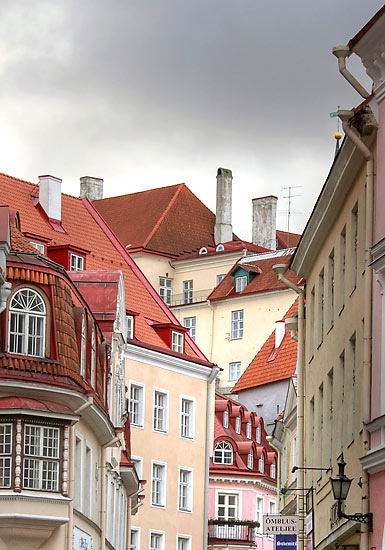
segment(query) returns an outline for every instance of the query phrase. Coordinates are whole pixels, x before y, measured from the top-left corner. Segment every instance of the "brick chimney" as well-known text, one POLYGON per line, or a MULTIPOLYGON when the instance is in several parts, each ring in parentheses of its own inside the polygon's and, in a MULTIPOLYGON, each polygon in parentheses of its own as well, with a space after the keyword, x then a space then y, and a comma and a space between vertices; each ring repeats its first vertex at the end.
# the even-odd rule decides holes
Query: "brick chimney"
POLYGON ((103 197, 103 186, 104 180, 100 178, 92 177, 88 176, 80 177, 80 197, 89 199, 90 201, 102 199, 103 197))
POLYGON ((277 196, 267 196, 265 197, 256 198, 252 200, 253 205, 252 222, 252 243, 272 250, 276 250, 276 224, 277 196))
POLYGON ((232 173, 230 169, 218 168, 217 173, 217 184, 216 207, 216 221, 214 231, 214 236, 215 244, 224 243, 231 241, 233 236, 232 231, 232 173))
POLYGON ((61 187, 62 179, 49 175, 44 175, 39 177, 39 202, 42 207, 49 218, 56 220, 61 221, 61 187))

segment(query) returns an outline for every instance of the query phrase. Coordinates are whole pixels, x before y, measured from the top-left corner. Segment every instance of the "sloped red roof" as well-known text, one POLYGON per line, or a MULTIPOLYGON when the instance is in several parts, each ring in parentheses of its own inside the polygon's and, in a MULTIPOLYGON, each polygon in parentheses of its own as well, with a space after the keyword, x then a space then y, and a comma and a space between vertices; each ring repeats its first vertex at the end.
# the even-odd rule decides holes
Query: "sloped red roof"
MULTIPOLYGON (((154 329, 148 325, 145 318, 150 318, 160 323, 179 323, 129 255, 111 230, 88 200, 62 194, 62 226, 64 232, 56 231, 42 214, 39 205, 36 206, 39 186, 4 174, 0 174, 0 191, 1 203, 19 212, 22 233, 28 232, 49 240, 49 245, 73 245, 91 251, 87 258, 87 269, 92 270, 121 270, 124 276, 126 295, 126 305, 127 309, 138 312, 135 322, 136 337, 141 341, 168 350, 167 346, 154 329)), ((186 337, 185 355, 207 359, 187 334, 186 337)), ((135 212, 135 220, 140 218, 135 212)))
POLYGON ((190 253, 183 253, 177 257, 174 261, 189 259, 200 257, 218 255, 229 253, 238 252, 245 250, 255 253, 261 253, 269 251, 265 248, 246 241, 238 240, 234 240, 226 243, 222 243, 224 250, 217 251, 215 246, 205 246, 207 253, 200 254, 199 249, 190 253))
POLYGON ((11 229, 10 233, 11 241, 11 249, 16 251, 33 253, 36 254, 38 253, 35 247, 33 247, 23 234, 14 226, 12 224, 10 228, 11 229))
POLYGON ((63 404, 46 400, 39 400, 31 398, 15 396, 0 397, 0 410, 13 409, 37 411, 49 413, 69 414, 73 415, 74 411, 68 406, 63 404))
MULTIPOLYGON (((245 371, 234 386, 231 392, 236 393, 243 390, 290 378, 295 372, 297 361, 297 342, 291 338, 290 333, 286 328, 285 334, 277 353, 272 355, 275 345, 275 329, 271 334, 245 371)), ((292 305, 282 319, 293 317, 298 310, 298 298, 292 305)))
MULTIPOLYGON (((240 260, 235 264, 224 278, 208 297, 210 301, 222 300, 227 298, 271 291, 286 290, 287 288, 283 283, 279 281, 276 274, 272 269, 275 264, 284 263, 289 265, 292 255, 269 257, 265 259, 252 260, 244 262, 244 259, 240 260), (237 266, 256 273, 256 275, 243 291, 239 292, 235 292, 234 278, 231 274, 237 266)), ((293 271, 288 270, 284 276, 297 285, 300 279, 293 271)))
POLYGON ((283 248, 288 248, 297 247, 299 241, 301 237, 301 235, 299 234, 277 230, 276 231, 276 235, 278 242, 282 247, 283 248))

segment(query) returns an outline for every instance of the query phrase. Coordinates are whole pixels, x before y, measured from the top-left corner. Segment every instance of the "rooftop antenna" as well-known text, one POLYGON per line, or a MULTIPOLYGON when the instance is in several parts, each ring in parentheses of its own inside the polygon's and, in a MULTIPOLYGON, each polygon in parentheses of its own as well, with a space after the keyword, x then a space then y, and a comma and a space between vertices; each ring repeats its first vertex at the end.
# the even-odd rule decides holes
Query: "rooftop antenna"
POLYGON ((330 113, 330 117, 334 118, 335 116, 337 119, 337 130, 334 134, 334 138, 336 139, 336 143, 334 159, 337 155, 339 151, 340 145, 340 139, 342 138, 342 134, 340 130, 340 120, 338 116, 338 110, 340 109, 340 105, 337 106, 337 111, 330 113))
POLYGON ((284 199, 288 199, 288 211, 287 226, 288 240, 288 244, 289 246, 290 232, 290 219, 293 214, 294 214, 291 209, 291 205, 292 199, 301 196, 300 194, 294 195, 292 194, 292 190, 297 188, 301 188, 304 186, 289 186, 287 187, 282 187, 283 192, 284 191, 288 190, 288 194, 285 196, 283 196, 284 199))

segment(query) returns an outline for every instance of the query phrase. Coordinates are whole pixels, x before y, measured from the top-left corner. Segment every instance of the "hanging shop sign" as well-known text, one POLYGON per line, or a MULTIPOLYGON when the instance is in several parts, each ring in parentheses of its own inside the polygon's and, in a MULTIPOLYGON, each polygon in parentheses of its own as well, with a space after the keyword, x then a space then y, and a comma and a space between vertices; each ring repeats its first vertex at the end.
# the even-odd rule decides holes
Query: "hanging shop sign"
POLYGON ((299 526, 299 520, 298 516, 292 515, 287 516, 279 515, 263 515, 263 532, 265 535, 284 534, 298 534, 299 526))
POLYGON ((274 536, 274 550, 296 550, 297 548, 297 535, 295 534, 278 534, 274 536))

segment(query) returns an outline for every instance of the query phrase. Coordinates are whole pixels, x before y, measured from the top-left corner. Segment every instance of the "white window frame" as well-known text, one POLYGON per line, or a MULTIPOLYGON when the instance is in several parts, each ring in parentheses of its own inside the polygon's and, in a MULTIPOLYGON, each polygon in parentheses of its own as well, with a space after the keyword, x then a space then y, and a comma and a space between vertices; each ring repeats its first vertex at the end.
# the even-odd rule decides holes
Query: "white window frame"
POLYGON ((235 421, 235 430, 237 434, 240 434, 241 432, 241 417, 239 413, 235 421))
POLYGON ((265 459, 263 451, 262 451, 261 455, 258 461, 258 471, 263 474, 265 473, 265 459))
POLYGON ((192 539, 191 535, 187 535, 178 533, 176 539, 176 549, 179 550, 191 550, 191 539, 192 539), (179 543, 183 541, 183 542, 187 542, 187 545, 184 549, 179 543))
POLYGON ((249 455, 248 453, 247 465, 249 469, 253 469, 254 463, 254 454, 252 446, 250 449, 249 455))
POLYGON ((150 529, 149 536, 149 550, 164 550, 165 546, 165 532, 163 531, 158 530, 150 529), (154 535, 159 535, 160 537, 160 545, 158 548, 151 546, 151 536, 154 535))
POLYGON ((1 434, 3 441, 1 444, 0 450, 0 454, 1 466, 0 472, 1 488, 10 488, 12 483, 13 465, 13 424, 9 422, 3 422, 0 424, 1 434), (9 483, 4 483, 4 479, 9 479, 9 483), (10 428, 9 433, 6 433, 7 428, 10 428), (6 448, 9 447, 9 450, 6 448))
POLYGON ((230 362, 229 365, 229 375, 228 377, 229 381, 236 381, 240 378, 241 372, 241 363, 240 361, 236 361, 234 362, 230 362))
POLYGON ((252 424, 251 417, 247 423, 246 430, 246 437, 249 439, 253 438, 252 437, 252 424))
POLYGON ((8 326, 8 350, 10 354, 21 355, 35 357, 45 357, 47 310, 45 301, 40 293, 33 289, 28 287, 24 287, 18 289, 12 296, 10 300, 8 326), (34 302, 42 310, 34 309, 34 302), (34 349, 29 349, 30 343, 31 338, 34 349), (13 335, 13 346, 11 346, 11 335, 13 335), (19 304, 22 307, 14 307, 19 304), (16 330, 11 330, 13 326, 16 330))
POLYGON ((238 294, 238 292, 242 292, 246 287, 248 283, 248 278, 245 274, 245 276, 237 276, 235 279, 235 290, 238 294))
POLYGON ((176 331, 172 331, 172 350, 178 353, 179 353, 183 354, 184 350, 184 334, 176 331))
POLYGON ((131 525, 129 534, 130 538, 130 550, 140 550, 140 531, 141 531, 140 527, 132 526, 131 525), (135 546, 134 547, 131 543, 131 535, 134 531, 135 532, 137 539, 135 542, 135 546))
POLYGON ((23 474, 22 485, 24 489, 28 489, 51 492, 60 492, 60 478, 61 448, 61 434, 60 428, 52 426, 46 426, 38 424, 28 424, 26 423, 23 428, 23 474), (57 435, 57 456, 51 456, 44 454, 44 430, 53 430, 57 435), (56 482, 54 490, 43 487, 43 474, 45 463, 56 464, 56 482), (26 452, 27 444, 27 428, 40 428, 39 442, 39 453, 26 452), (38 475, 37 479, 38 485, 32 487, 25 484, 26 483, 27 461, 31 462, 35 461, 37 468, 35 471, 38 475))
POLYGON ((152 460, 151 465, 151 485, 150 492, 151 490, 150 507, 166 509, 166 499, 167 493, 166 489, 167 485, 167 463, 155 460, 152 460), (159 502, 154 501, 154 485, 155 481, 159 483, 159 496, 160 494, 159 502), (154 479, 154 467, 159 467, 161 472, 161 477, 154 479))
POLYGON ((216 285, 217 285, 225 278, 226 274, 218 274, 216 277, 216 285))
POLYGON ((166 304, 170 306, 172 305, 173 289, 173 279, 172 279, 168 277, 164 277, 160 276, 159 279, 159 294, 162 299, 166 304))
POLYGON ((260 444, 261 442, 261 424, 260 422, 256 428, 256 442, 260 444))
POLYGON ((270 466, 270 477, 274 479, 276 479, 276 460, 274 457, 273 461, 270 466))
POLYGON ((133 339, 134 337, 134 316, 132 315, 128 315, 126 316, 127 324, 127 334, 126 338, 129 339, 133 339))
POLYGON ((30 241, 30 244, 40 253, 45 254, 45 245, 43 243, 39 243, 34 241, 30 241))
POLYGON ((224 429, 229 427, 229 411, 227 407, 224 411, 223 422, 224 429))
MULTIPOLYGON (((237 519, 242 518, 242 491, 228 491, 225 489, 221 489, 219 488, 215 490, 215 518, 218 519, 219 497, 221 495, 232 496, 236 496, 236 513, 235 518, 237 519)), ((224 515, 228 515, 228 513, 224 515)))
POLYGON ((195 399, 191 397, 184 395, 180 395, 180 437, 183 439, 194 440, 195 430, 195 399), (190 408, 189 412, 184 411, 183 403, 188 403, 190 408), (186 433, 186 422, 183 420, 188 418, 188 428, 186 433))
POLYGON ((221 440, 216 443, 214 449, 213 462, 216 464, 232 465, 234 458, 234 449, 230 442, 226 440, 221 440), (218 451, 218 456, 220 453, 220 460, 217 460, 216 451, 218 451), (222 444, 228 444, 226 445, 220 445, 222 444))
POLYGON ((231 312, 231 340, 244 338, 243 337, 244 325, 244 311, 243 309, 241 310, 235 310, 231 312))
POLYGON ((169 391, 158 388, 153 388, 152 426, 153 432, 167 434, 168 432, 168 427, 169 391), (163 410, 163 419, 161 428, 157 427, 156 428, 158 415, 155 411, 163 410), (163 395, 165 399, 165 403, 161 406, 156 403, 156 398, 157 394, 163 395))
POLYGON ((262 535, 263 533, 263 515, 264 509, 263 511, 264 505, 264 500, 263 496, 261 496, 257 495, 256 500, 256 520, 259 524, 259 525, 256 529, 256 533, 262 535))
POLYGON ((70 253, 70 271, 83 271, 84 269, 84 256, 82 256, 72 253, 70 253))
POLYGON ((137 474, 139 480, 142 480, 143 478, 143 457, 131 455, 131 460, 134 465, 135 470, 137 474))
POLYGON ((186 317, 183 319, 183 323, 184 327, 189 329, 189 334, 193 341, 197 340, 196 339, 196 318, 197 317, 194 316, 190 317, 186 317))
POLYGON ((139 382, 131 380, 129 382, 129 404, 130 422, 130 426, 138 428, 144 429, 144 421, 145 399, 145 385, 139 382), (136 400, 139 408, 138 413, 139 418, 137 423, 132 421, 131 414, 131 388, 134 387, 140 391, 140 395, 139 400, 136 400))
POLYGON ((187 280, 182 282, 182 303, 185 304, 193 303, 193 280, 187 280))
POLYGON ((178 511, 185 513, 192 513, 193 509, 193 470, 190 468, 182 466, 179 466, 178 471, 178 511), (182 496, 181 492, 183 487, 181 486, 186 487, 187 493, 187 506, 182 508, 181 504, 181 500, 182 496), (188 475, 187 483, 181 480, 181 476, 182 472, 188 475))

